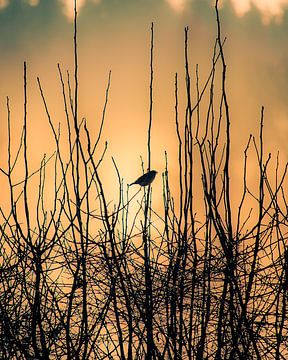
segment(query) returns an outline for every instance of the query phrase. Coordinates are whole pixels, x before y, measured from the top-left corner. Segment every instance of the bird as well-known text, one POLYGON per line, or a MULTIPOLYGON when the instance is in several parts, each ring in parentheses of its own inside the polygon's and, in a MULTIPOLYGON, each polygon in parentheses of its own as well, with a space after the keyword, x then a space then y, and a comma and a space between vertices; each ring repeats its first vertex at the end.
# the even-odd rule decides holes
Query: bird
POLYGON ((141 186, 141 187, 150 185, 155 178, 157 171, 153 170, 151 170, 146 173, 138 178, 137 180, 130 184, 128 185, 130 186, 136 184, 141 186))

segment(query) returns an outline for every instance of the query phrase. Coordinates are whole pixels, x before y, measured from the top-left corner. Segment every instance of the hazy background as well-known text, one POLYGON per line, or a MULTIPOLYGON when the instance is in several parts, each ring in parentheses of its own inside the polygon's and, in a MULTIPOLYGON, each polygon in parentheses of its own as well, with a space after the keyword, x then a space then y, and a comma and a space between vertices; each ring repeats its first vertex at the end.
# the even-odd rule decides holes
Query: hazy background
MULTIPOLYGON (((204 83, 209 72, 216 32, 214 1, 203 0, 78 0, 79 20, 78 24, 80 96, 79 116, 86 118, 92 132, 96 135, 100 122, 109 70, 113 72, 103 140, 108 140, 109 148, 105 168, 110 180, 112 172, 111 155, 115 157, 125 183, 130 182, 141 173, 140 160, 141 154, 146 160, 146 138, 149 115, 149 67, 150 27, 153 20, 155 28, 154 77, 154 102, 152 136, 152 167, 161 172, 165 169, 164 150, 168 150, 172 175, 177 162, 174 116, 174 82, 175 72, 179 73, 180 94, 183 94, 184 76, 183 70, 184 38, 184 27, 189 25, 189 46, 193 96, 195 96, 195 66, 199 63, 200 84, 204 83)), ((40 76, 54 124, 65 121, 57 64, 61 65, 63 71, 73 71, 73 0, 0 0, 0 98, 1 144, 0 163, 5 169, 7 153, 6 95, 10 98, 11 104, 13 133, 17 141, 23 118, 23 61, 27 61, 28 73, 28 106, 30 166, 34 170, 45 152, 51 152, 52 136, 47 125, 47 121, 37 86, 36 77, 40 76)), ((267 152, 281 152, 283 159, 287 160, 288 104, 287 98, 288 80, 288 0, 222 0, 221 10, 222 32, 227 38, 225 48, 228 76, 229 103, 231 112, 233 159, 243 159, 240 150, 244 148, 250 133, 258 134, 261 105, 265 105, 265 138, 267 152)), ((185 105, 185 98, 180 96, 181 116, 185 105)), ((234 169, 237 177, 242 172, 238 162, 234 169)), ((158 176, 156 186, 162 186, 158 176)))

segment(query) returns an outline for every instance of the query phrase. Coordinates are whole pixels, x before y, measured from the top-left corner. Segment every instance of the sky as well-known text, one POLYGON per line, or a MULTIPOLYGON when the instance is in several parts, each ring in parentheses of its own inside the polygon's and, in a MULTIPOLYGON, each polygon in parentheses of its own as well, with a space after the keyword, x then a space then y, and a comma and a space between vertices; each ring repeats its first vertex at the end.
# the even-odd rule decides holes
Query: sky
MULTIPOLYGON (((111 70, 111 84, 103 141, 108 140, 109 147, 108 158, 114 157, 125 183, 133 181, 141 172, 141 157, 146 157, 146 138, 149 115, 149 72, 150 26, 154 22, 154 99, 152 137, 153 167, 162 173, 165 165, 164 154, 167 150, 172 172, 177 164, 174 113, 174 74, 179 73, 180 105, 185 106, 183 94, 184 79, 184 27, 189 26, 189 56, 192 83, 195 84, 195 65, 199 65, 200 84, 204 84, 210 69, 216 30, 215 13, 212 0, 78 0, 79 85, 79 115, 86 118, 92 132, 96 134, 100 123, 109 71, 111 70)), ((232 121, 232 143, 234 160, 244 155, 238 150, 244 148, 250 133, 258 134, 261 105, 265 107, 265 135, 267 152, 281 152, 283 159, 287 159, 288 105, 287 97, 288 83, 288 0, 221 0, 220 11, 223 36, 228 37, 225 46, 228 98, 232 121)), ((7 153, 6 95, 10 98, 13 136, 17 140, 23 119, 23 61, 27 62, 28 88, 29 146, 32 150, 31 169, 36 168, 44 153, 51 151, 52 135, 49 129, 36 81, 39 75, 55 125, 64 120, 63 105, 57 67, 58 62, 64 72, 73 70, 73 0, 0 0, 0 122, 2 129, 0 133, 1 146, 0 163, 5 168, 7 153)), ((107 163, 106 173, 111 174, 113 167, 107 163)), ((239 167, 234 169, 237 176, 243 168, 239 167)), ((191 88, 195 95, 195 85, 191 88)), ((162 185, 159 177, 158 186, 162 185)))

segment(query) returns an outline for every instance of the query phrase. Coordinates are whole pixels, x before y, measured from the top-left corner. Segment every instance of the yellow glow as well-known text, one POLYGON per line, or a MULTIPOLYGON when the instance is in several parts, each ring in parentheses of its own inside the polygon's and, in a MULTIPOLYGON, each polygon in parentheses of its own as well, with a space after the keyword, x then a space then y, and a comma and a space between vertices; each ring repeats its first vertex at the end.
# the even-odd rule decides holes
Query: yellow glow
POLYGON ((238 16, 242 16, 252 9, 252 5, 254 7, 261 13, 263 22, 264 24, 268 24, 274 17, 277 21, 281 21, 285 10, 288 6, 288 0, 231 0, 233 6, 238 16))
POLYGON ((7 0, 0 0, 0 9, 2 9, 6 7, 7 7, 7 6, 9 3, 9 1, 7 0))
POLYGON ((236 13, 237 13, 238 16, 242 16, 247 13, 247 12, 251 10, 251 5, 250 0, 231 0, 232 3, 236 13))
POLYGON ((180 12, 184 11, 186 6, 188 2, 188 0, 166 0, 173 10, 180 13, 180 12))
MULTIPOLYGON (((73 20, 74 14, 74 1, 68 0, 60 0, 60 1, 63 5, 63 10, 65 15, 69 20, 73 20)), ((85 0, 78 0, 77 3, 77 11, 81 11, 79 10, 84 6, 85 2, 85 0)))

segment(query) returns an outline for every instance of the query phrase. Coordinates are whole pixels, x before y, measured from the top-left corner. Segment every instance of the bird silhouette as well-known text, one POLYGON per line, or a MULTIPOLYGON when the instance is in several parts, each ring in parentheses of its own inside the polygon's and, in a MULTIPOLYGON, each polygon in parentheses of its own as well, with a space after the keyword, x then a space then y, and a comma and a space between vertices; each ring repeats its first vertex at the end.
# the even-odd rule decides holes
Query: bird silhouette
POLYGON ((155 178, 157 171, 153 170, 150 171, 141 176, 134 182, 128 185, 130 186, 136 184, 142 186, 146 186, 150 185, 155 178))

